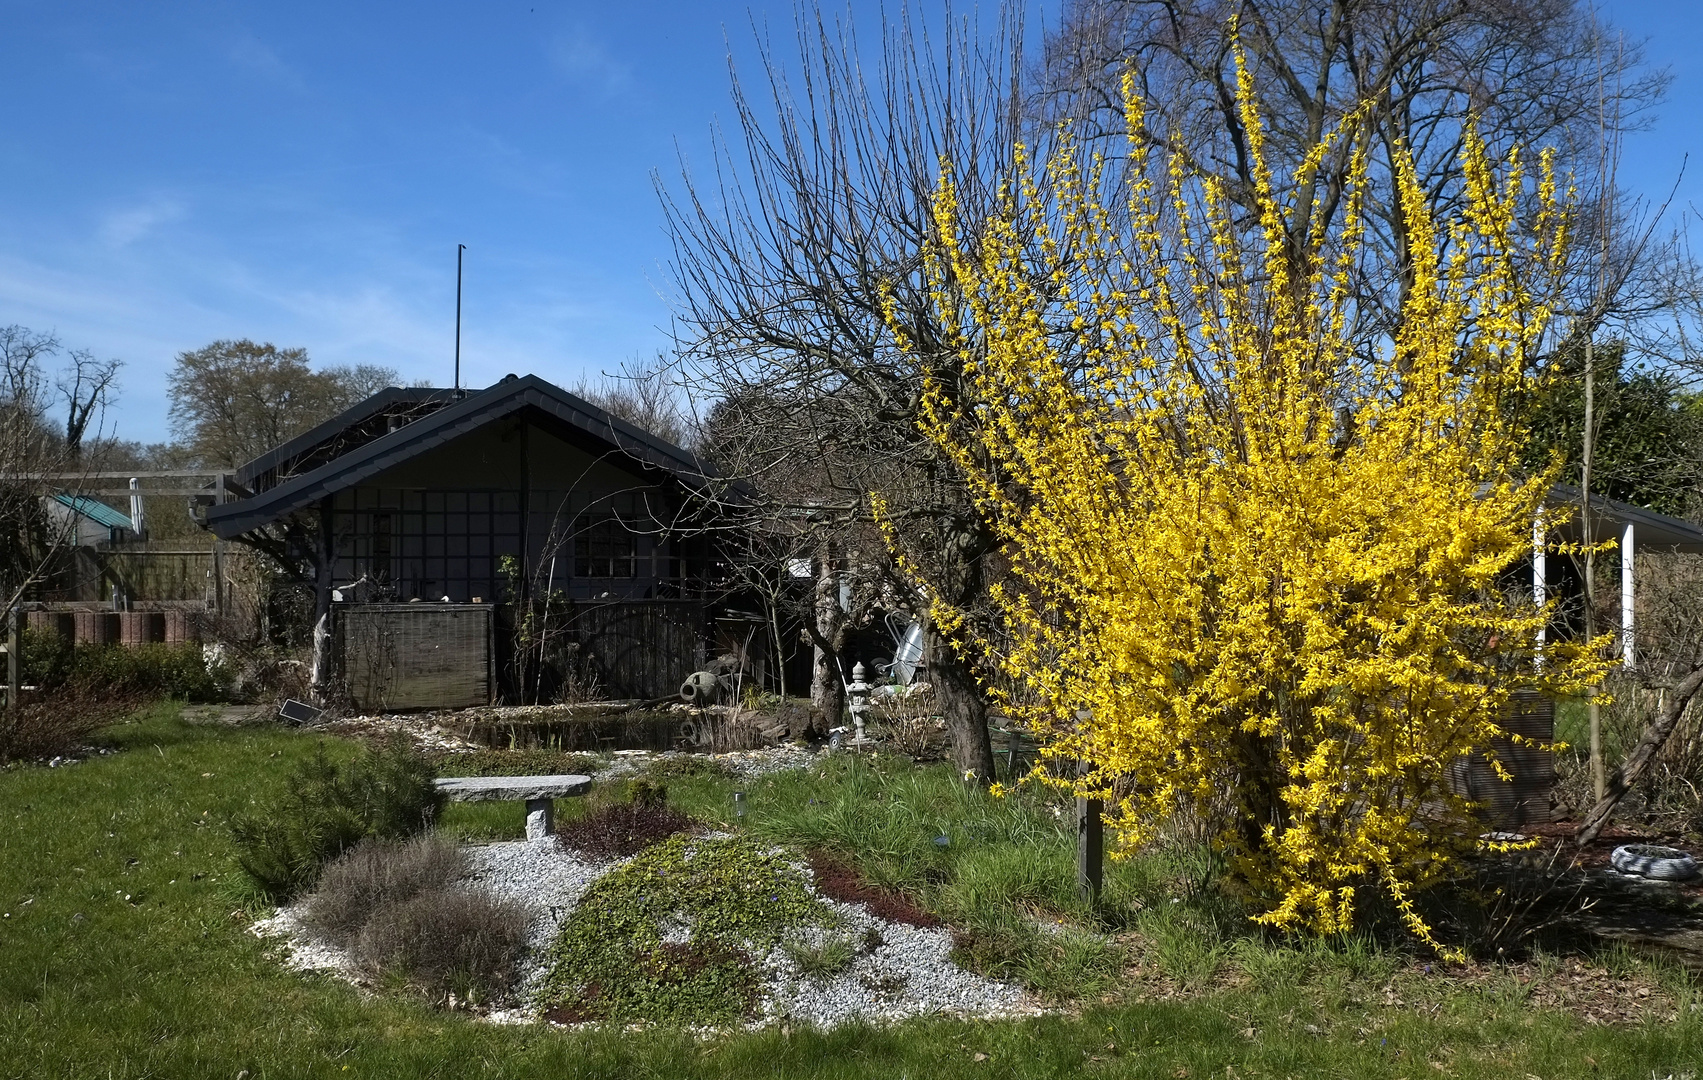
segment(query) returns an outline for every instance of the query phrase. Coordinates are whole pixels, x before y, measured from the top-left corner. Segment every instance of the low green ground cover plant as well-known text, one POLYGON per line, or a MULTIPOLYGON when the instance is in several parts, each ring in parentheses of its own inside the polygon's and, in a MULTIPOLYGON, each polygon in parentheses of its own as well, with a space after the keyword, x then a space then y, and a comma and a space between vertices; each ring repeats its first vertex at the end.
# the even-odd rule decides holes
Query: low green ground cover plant
MULTIPOLYGON (((1123 949, 1104 931, 1106 918, 1140 905, 1138 894, 1152 887, 1145 875, 1119 863, 1109 868, 1105 905, 1096 911, 1076 895, 1074 837, 1067 834, 1064 804, 1044 793, 1022 791, 1000 799, 958 779, 947 765, 917 767, 904 757, 849 755, 828 756, 811 769, 771 774, 747 785, 746 830, 763 840, 816 852, 853 869, 875 891, 901 897, 954 927, 960 959, 981 974, 1017 981, 1059 999, 1094 994, 1108 986, 1125 964, 1123 949)), ((699 817, 731 824, 731 784, 675 783, 676 802, 699 817)))
POLYGON ((363 749, 350 761, 338 763, 322 744, 295 765, 281 791, 259 807, 233 816, 229 825, 238 849, 237 861, 259 897, 274 903, 285 902, 314 885, 323 866, 369 836, 390 840, 411 836, 432 826, 446 802, 435 786, 435 773, 430 763, 399 737, 376 749, 363 749))
MULTIPOLYGON (((413 994, 364 994, 339 981, 290 972, 247 926, 260 911, 234 863, 235 840, 216 823, 271 798, 297 763, 314 755, 319 738, 282 727, 189 725, 166 703, 99 736, 112 753, 67 768, 19 767, 0 773, 0 1018, 0 1079, 101 1076, 428 1078, 589 1080, 614 1076, 724 1078, 821 1076, 838 1080, 1095 1077, 1406 1077, 1450 1075, 1467 1079, 1682 1076, 1703 1058, 1703 1010, 1689 978, 1638 953, 1577 951, 1526 965, 1434 971, 1369 939, 1281 945, 1253 937, 1224 963, 1228 975, 1195 993, 1149 992, 1152 954, 1143 950, 1111 999, 1028 1020, 984 1022, 938 1017, 879 1027, 852 1025, 829 1032, 779 1025, 707 1036, 670 1027, 633 1033, 616 1024, 575 1030, 494 1025, 431 1007, 413 994), (1602 996, 1564 1007, 1546 994, 1592 983, 1602 996)), ((1139 865, 1149 908, 1187 908, 1182 858, 1165 854, 1118 868, 1119 882, 1139 865)), ((670 799, 706 820, 732 819, 727 793, 670 783, 670 799)), ((752 819, 766 812, 764 788, 751 784, 752 819)), ((354 748, 336 741, 332 758, 346 761, 354 748)), ((453 804, 447 816, 481 804, 453 804)), ((522 835, 518 812, 508 835, 522 835)))
POLYGON ((540 997, 551 1016, 564 1020, 620 1019, 679 1024, 725 1023, 747 1017, 755 1006, 759 980, 753 965, 752 949, 765 951, 798 927, 832 925, 836 921, 831 909, 808 893, 803 872, 782 855, 747 837, 704 839, 676 836, 648 848, 594 883, 565 924, 549 955, 551 970, 540 997))

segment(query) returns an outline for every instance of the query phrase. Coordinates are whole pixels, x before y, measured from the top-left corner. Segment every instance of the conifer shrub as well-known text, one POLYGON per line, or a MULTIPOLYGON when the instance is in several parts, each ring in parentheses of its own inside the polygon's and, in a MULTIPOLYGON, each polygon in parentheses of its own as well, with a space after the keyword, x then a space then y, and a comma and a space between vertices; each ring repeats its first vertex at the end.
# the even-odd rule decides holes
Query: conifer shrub
POLYGON ((363 750, 355 760, 343 766, 329 759, 322 744, 292 771, 281 794, 247 814, 235 816, 230 825, 237 847, 237 862, 264 900, 280 904, 315 885, 323 866, 369 836, 385 839, 405 838, 429 829, 441 812, 445 799, 436 789, 433 766, 403 739, 398 738, 377 749, 363 750))

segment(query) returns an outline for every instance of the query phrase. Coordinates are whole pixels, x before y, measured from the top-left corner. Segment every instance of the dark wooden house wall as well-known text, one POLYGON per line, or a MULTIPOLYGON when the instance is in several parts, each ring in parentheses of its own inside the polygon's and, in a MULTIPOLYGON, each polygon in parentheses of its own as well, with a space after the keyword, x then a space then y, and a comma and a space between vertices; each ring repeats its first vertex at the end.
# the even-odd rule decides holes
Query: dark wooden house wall
POLYGON ((537 425, 511 419, 482 428, 408 461, 330 498, 330 527, 336 546, 335 583, 344 585, 367 575, 379 588, 358 595, 400 601, 494 602, 511 600, 500 566, 504 555, 519 561, 532 593, 555 591, 575 599, 672 599, 692 592, 688 582, 702 576, 704 540, 661 535, 678 512, 678 497, 642 476, 576 447, 537 425))

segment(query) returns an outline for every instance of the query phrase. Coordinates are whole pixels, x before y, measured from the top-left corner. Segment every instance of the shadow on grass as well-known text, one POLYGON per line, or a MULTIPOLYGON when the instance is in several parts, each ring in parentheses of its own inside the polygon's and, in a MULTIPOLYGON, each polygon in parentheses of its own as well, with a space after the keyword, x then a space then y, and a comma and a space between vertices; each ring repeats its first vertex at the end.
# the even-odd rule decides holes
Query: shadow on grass
MULTIPOLYGON (((101 1076, 402 1077, 773 1077, 890 1078, 1225 1075, 1392 1077, 1437 1073, 1472 1078, 1681 1075, 1703 1057, 1703 1013, 1694 994, 1630 1022, 1592 1025, 1537 1000, 1514 976, 1477 988, 1426 974, 1375 944, 1330 943, 1229 956, 1214 987, 1167 1000, 1126 973, 1119 1000, 1026 1021, 972 1022, 937 1017, 885 1028, 771 1029, 703 1037, 665 1029, 572 1031, 489 1026, 394 995, 365 995, 331 979, 289 973, 247 929, 252 916, 232 904, 230 847, 220 815, 241 807, 312 752, 316 738, 284 729, 188 727, 167 707, 116 730, 124 752, 62 768, 0 772, 0 1067, 0 1077, 101 1076)), ((970 854, 1004 844, 1051 846, 1041 827, 1058 828, 1045 804, 1013 814, 931 777, 830 775, 748 783, 751 829, 773 840, 793 831, 870 845, 890 876, 938 897, 982 858, 970 854), (861 790, 860 802, 840 798, 841 784, 861 790), (944 826, 951 845, 931 852, 944 826)), ((693 816, 731 823, 730 782, 671 777, 670 794, 693 816)), ((1109 896, 1161 898, 1175 866, 1115 869, 1109 896)), ((1621 974, 1602 973, 1606 994, 1650 983, 1647 962, 1630 953, 1613 959, 1621 974)), ((1065 896, 1015 874, 1008 885, 983 882, 977 896, 1005 889, 1031 904, 1065 896)), ((1205 938, 1204 915, 1179 913, 1169 933, 1205 938)))

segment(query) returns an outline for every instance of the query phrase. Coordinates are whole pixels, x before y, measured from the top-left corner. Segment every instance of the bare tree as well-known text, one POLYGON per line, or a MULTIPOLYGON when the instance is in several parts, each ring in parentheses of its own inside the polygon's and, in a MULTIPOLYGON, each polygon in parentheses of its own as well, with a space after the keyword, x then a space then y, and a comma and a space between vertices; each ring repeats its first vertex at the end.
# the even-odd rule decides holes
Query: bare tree
POLYGON ((45 379, 44 364, 47 358, 56 355, 60 347, 59 339, 51 333, 38 333, 13 323, 0 329, 0 389, 6 408, 15 414, 24 409, 39 417, 45 407, 43 388, 45 379))
MULTIPOLYGON (((992 215, 1024 124, 1020 14, 1002 8, 987 28, 948 15, 936 37, 908 7, 882 25, 867 67, 851 22, 831 23, 819 8, 808 7, 795 20, 795 46, 784 55, 762 38, 760 75, 752 88, 733 72, 737 138, 719 145, 714 180, 706 185, 687 174, 678 196, 662 192, 674 238, 682 355, 704 395, 735 407, 739 423, 707 426, 705 446, 726 472, 745 478, 759 491, 761 512, 813 516, 818 581, 869 564, 844 542, 855 527, 874 537, 872 496, 884 502, 914 611, 940 602, 960 610, 980 611, 997 543, 952 464, 936 454, 917 427, 926 386, 952 387, 965 371, 965 359, 949 347, 923 276, 923 255, 933 236, 932 199, 944 167, 952 171, 961 219, 975 223, 992 215), (895 324, 910 344, 900 349, 895 324)), ((931 671, 959 769, 987 783, 993 764, 976 651, 967 636, 949 640, 931 629, 931 671)), ((831 655, 832 633, 815 642, 831 655)))
POLYGON ((92 415, 106 402, 118 361, 95 362, 84 352, 71 353, 71 364, 54 380, 46 363, 60 351, 56 336, 13 325, 0 328, 0 612, 9 611, 50 575, 61 554, 75 541, 75 525, 70 516, 49 514, 46 501, 62 487, 76 487, 65 478, 80 467, 80 445, 92 415), (52 400, 50 385, 58 386, 69 407, 64 439, 49 418, 52 400))
POLYGON ((648 363, 635 358, 622 364, 616 373, 605 372, 597 383, 583 378, 573 388, 572 392, 614 416, 677 446, 689 449, 696 440, 693 419, 680 400, 682 389, 675 375, 675 368, 664 353, 659 353, 648 363))
POLYGON ((123 363, 117 359, 100 360, 87 350, 76 350, 69 354, 69 363, 55 383, 66 412, 64 438, 67 455, 72 461, 81 458, 84 438, 91 421, 104 413, 109 399, 116 387, 116 376, 123 363))
POLYGON ((1399 151, 1412 154, 1423 189, 1441 216, 1457 213, 1465 193, 1460 154, 1470 119, 1499 147, 1555 148, 1562 169, 1596 180, 1600 126, 1607 117, 1620 132, 1646 123, 1669 81, 1665 72, 1643 69, 1641 51, 1572 0, 1073 0, 1046 46, 1037 101, 1048 116, 1074 118, 1090 138, 1123 135, 1121 79, 1132 72, 1152 113, 1145 137, 1221 183, 1227 196, 1256 222, 1254 161, 1237 103, 1234 46, 1244 49, 1265 125, 1263 156, 1297 213, 1283 223, 1291 250, 1299 254, 1312 232, 1340 227, 1352 171, 1350 140, 1340 140, 1313 170, 1299 168, 1307 152, 1362 107, 1374 148, 1366 260, 1360 292, 1364 327, 1373 335, 1391 326, 1409 282, 1408 238, 1386 181, 1399 151))

